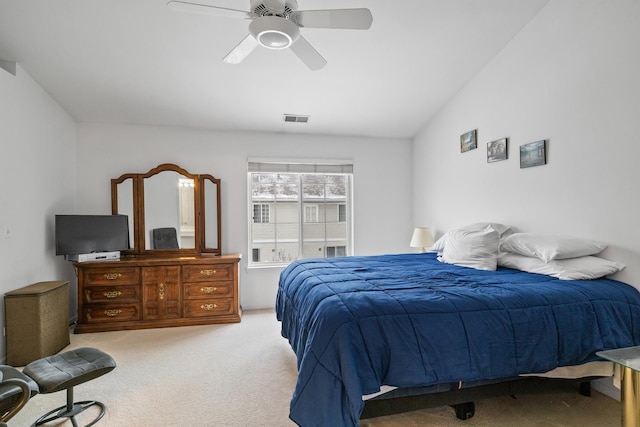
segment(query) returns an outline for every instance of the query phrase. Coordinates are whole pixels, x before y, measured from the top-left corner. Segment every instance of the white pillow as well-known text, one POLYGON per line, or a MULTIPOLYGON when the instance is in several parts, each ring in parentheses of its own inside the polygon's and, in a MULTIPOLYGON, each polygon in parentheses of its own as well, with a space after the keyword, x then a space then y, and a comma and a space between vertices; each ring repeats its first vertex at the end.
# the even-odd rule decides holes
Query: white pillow
MULTIPOLYGON (((498 223, 484 222, 478 222, 454 229, 456 230, 479 231, 484 229, 489 226, 490 226, 499 233, 499 237, 502 238, 507 236, 511 234, 512 232, 511 228, 502 224, 498 223)), ((447 242, 449 234, 452 231, 448 231, 436 241, 429 251, 435 251, 441 253, 443 252, 447 242)))
POLYGON ((546 262, 553 260, 582 257, 582 256, 595 255, 603 251, 607 245, 601 242, 593 240, 578 238, 556 236, 528 233, 515 233, 505 238, 500 244, 500 251, 508 252, 525 256, 536 257, 546 262))
POLYGON ((478 231, 460 230, 453 230, 448 233, 449 235, 441 257, 439 258, 442 262, 464 266, 482 270, 496 270, 497 266, 498 249, 499 241, 499 233, 490 226, 478 231))
POLYGON ((499 254, 498 263, 499 266, 511 268, 527 272, 541 274, 556 277, 562 280, 586 280, 595 279, 615 273, 625 268, 625 265, 620 263, 593 256, 588 256, 545 262, 538 258, 525 256, 504 252, 499 254))
POLYGON ((449 234, 449 232, 447 232, 437 240, 432 247, 429 248, 428 251, 434 251, 439 253, 443 253, 449 234))

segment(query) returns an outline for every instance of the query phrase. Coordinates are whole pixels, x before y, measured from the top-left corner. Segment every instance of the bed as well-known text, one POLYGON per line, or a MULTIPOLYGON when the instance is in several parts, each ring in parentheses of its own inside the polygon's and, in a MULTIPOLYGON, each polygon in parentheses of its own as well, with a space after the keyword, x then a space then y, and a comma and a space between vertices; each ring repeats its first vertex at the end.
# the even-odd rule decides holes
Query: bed
POLYGON ((596 351, 640 344, 640 293, 631 286, 611 279, 569 280, 502 267, 487 271, 439 262, 435 253, 297 260, 281 272, 276 303, 276 313, 283 334, 297 355, 298 377, 290 406, 290 419, 302 426, 357 426, 364 406, 363 396, 379 392, 382 385, 405 389, 418 387, 435 388, 456 384, 463 386, 495 382, 533 373, 545 373, 559 367, 571 367, 599 360, 596 351))

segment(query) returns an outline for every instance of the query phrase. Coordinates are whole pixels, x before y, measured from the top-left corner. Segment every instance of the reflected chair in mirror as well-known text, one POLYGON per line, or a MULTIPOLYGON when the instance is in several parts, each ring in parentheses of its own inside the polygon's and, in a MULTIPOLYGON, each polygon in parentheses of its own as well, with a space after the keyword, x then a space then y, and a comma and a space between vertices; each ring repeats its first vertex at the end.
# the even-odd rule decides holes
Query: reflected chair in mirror
POLYGON ((179 249, 176 229, 171 227, 167 227, 163 228, 159 228, 153 229, 152 233, 153 241, 153 245, 154 249, 179 249))
POLYGON ((38 385, 29 377, 23 374, 17 369, 11 366, 5 365, 0 365, 0 426, 7 426, 6 422, 8 421, 26 405, 30 398, 37 394, 39 391, 38 385))

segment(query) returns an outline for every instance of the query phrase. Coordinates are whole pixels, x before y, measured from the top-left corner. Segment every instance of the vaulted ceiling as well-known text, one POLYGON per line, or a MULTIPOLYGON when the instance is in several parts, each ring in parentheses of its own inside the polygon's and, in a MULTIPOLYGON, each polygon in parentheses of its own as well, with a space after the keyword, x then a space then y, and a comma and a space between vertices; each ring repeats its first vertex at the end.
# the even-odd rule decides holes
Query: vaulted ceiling
MULTIPOLYGON (((290 50, 270 50, 259 47, 239 65, 224 64, 221 59, 247 35, 249 20, 180 12, 167 7, 167 0, 0 0, 0 59, 15 62, 38 82, 76 121, 181 126, 205 129, 352 135, 411 138, 547 4, 549 0, 298 0, 299 10, 370 8, 374 20, 370 30, 350 30, 301 28, 301 33, 327 61, 325 68, 311 72, 290 50), (283 114, 309 115, 307 124, 284 122, 283 114)), ((200 3, 249 11, 249 0, 196 0, 200 3)))

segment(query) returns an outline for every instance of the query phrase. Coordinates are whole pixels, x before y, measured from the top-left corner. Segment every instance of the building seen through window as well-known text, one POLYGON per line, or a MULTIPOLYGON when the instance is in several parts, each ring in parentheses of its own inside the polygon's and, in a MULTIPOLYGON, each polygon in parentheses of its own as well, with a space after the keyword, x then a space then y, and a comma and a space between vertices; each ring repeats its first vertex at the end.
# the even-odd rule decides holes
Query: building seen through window
POLYGON ((300 258, 317 258, 346 256, 351 254, 352 229, 350 209, 351 205, 351 173, 256 172, 251 170, 250 164, 249 180, 250 186, 250 209, 249 230, 251 253, 250 265, 259 265, 288 263, 300 258))

